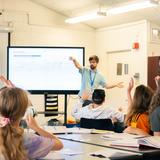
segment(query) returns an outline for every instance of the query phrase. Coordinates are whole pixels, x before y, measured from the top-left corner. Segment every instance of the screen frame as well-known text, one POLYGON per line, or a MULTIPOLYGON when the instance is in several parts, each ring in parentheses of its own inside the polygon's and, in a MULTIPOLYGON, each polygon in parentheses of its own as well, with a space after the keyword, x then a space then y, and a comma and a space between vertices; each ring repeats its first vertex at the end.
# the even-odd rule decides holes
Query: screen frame
MULTIPOLYGON (((56 48, 54 49, 59 48, 65 49, 64 48, 68 49, 72 48, 70 49, 82 49, 83 51, 82 55, 83 57, 83 67, 85 64, 85 47, 70 47, 66 46, 68 47, 62 46, 8 46, 7 49, 7 79, 9 79, 9 49, 12 48, 56 48)), ((26 90, 32 94, 78 94, 79 90, 26 90)))

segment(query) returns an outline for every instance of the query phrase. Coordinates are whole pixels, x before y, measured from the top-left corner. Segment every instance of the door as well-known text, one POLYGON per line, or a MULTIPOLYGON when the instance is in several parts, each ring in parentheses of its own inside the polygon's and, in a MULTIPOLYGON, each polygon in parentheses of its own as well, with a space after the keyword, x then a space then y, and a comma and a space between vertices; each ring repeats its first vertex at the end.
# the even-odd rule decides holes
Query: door
POLYGON ((154 90, 156 90, 156 85, 154 80, 155 76, 160 75, 160 56, 157 56, 153 57, 148 57, 148 85, 154 90))
POLYGON ((134 73, 134 64, 133 57, 134 55, 130 52, 132 51, 127 51, 125 52, 121 52, 117 53, 107 54, 108 68, 108 73, 107 80, 108 84, 113 84, 119 82, 124 82, 124 88, 118 88, 108 89, 107 92, 107 103, 111 106, 115 107, 116 108, 122 107, 126 112, 128 104, 127 101, 127 87, 131 77, 133 77, 134 73))

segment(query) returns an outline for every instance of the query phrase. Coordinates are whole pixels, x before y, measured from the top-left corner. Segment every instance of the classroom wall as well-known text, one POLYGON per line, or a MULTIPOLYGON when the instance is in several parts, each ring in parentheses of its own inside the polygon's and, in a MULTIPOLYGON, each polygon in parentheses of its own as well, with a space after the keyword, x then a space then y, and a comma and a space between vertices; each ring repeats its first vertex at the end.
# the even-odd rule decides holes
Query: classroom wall
MULTIPOLYGON (((0 25, 4 24, 8 24, 9 26, 13 27, 13 31, 11 34, 11 45, 26 45, 32 46, 30 45, 37 46, 76 46, 85 47, 86 60, 89 55, 95 53, 95 30, 88 26, 80 24, 76 25, 69 25, 64 23, 65 17, 44 7, 34 3, 29 0, 0 0, 0 10, 3 10, 3 17, 0 17, 0 25)), ((38 110, 43 110, 44 100, 43 96, 37 95, 32 95, 31 98, 33 103, 38 110)), ((68 99, 68 114, 70 114, 71 108, 76 101, 77 96, 73 95, 68 99)), ((60 111, 63 110, 64 100, 63 96, 60 96, 59 100, 60 104, 60 111)), ((4 57, 3 61, 2 68, 6 70, 6 60, 4 57)), ((45 123, 42 114, 38 119, 41 123, 45 123)), ((59 117, 63 120, 63 115, 59 117)), ((6 51, 4 54, 6 57, 6 51)), ((88 63, 88 60, 85 61, 88 63)))
POLYGON ((147 45, 147 50, 148 56, 160 56, 160 34, 159 37, 154 37, 152 33, 152 29, 156 29, 160 30, 160 26, 152 22, 148 22, 148 30, 147 34, 148 32, 147 45))
POLYGON ((147 84, 147 21, 143 20, 145 21, 142 21, 126 24, 110 27, 100 29, 96 31, 96 51, 99 55, 102 62, 100 62, 99 68, 102 73, 105 77, 108 84, 112 84, 119 81, 123 81, 124 83, 124 88, 122 89, 115 88, 113 89, 109 89, 106 91, 107 95, 106 103, 110 106, 117 107, 123 107, 126 111, 127 104, 127 100, 126 91, 128 83, 130 79, 135 73, 139 73, 140 77, 139 79, 135 79, 136 81, 136 85, 143 83, 143 84, 147 84), (116 67, 114 68, 112 67, 114 63, 122 63, 123 65, 122 71, 122 75, 118 76, 117 77, 116 67), (124 63, 127 63, 129 66, 129 72, 126 76, 124 73, 124 63), (140 48, 138 49, 132 49, 133 42, 139 42, 140 48), (112 59, 112 62, 108 61, 112 59), (119 57, 123 56, 123 58, 119 57))
MULTIPOLYGON (((106 91, 107 95, 106 105, 115 107, 124 107, 125 110, 127 106, 126 93, 126 88, 130 77, 137 73, 141 74, 139 80, 136 80, 136 85, 141 84, 139 83, 147 84, 147 56, 149 50, 147 47, 148 22, 145 20, 132 23, 109 27, 104 28, 96 30, 88 26, 80 24, 74 25, 69 25, 64 23, 65 17, 44 7, 34 3, 29 0, 0 0, 0 10, 3 10, 3 17, 0 17, 0 24, 7 24, 13 28, 13 32, 11 34, 11 45, 55 46, 81 46, 85 47, 86 60, 86 65, 88 65, 88 57, 93 54, 96 54, 100 57, 99 70, 105 77, 109 85, 118 81, 124 81, 125 88, 121 89, 112 89, 106 91), (118 62, 125 63, 127 62, 129 66, 129 73, 128 75, 116 76, 116 72, 115 68, 110 67, 111 64, 115 64, 118 62), (133 42, 139 42, 140 48, 137 50, 132 49, 133 42), (115 55, 118 55, 115 57, 121 57, 121 59, 114 59, 115 55), (124 50, 131 50, 126 52, 118 52, 124 50), (122 61, 124 56, 125 61, 126 62, 122 61), (109 60, 113 60, 110 63, 109 60)), ((30 95, 32 101, 38 110, 43 110, 44 100, 42 95, 30 95)), ((68 114, 70 117, 71 108, 77 100, 77 96, 71 95, 68 99, 68 114)), ((64 99, 63 96, 59 96, 60 102, 60 111, 63 110, 64 99)), ((38 119, 42 124, 46 123, 43 116, 41 114, 38 119)), ((6 63, 2 64, 2 69, 5 70, 6 63)), ((157 52, 159 49, 159 44, 157 47, 157 52)), ((63 116, 58 117, 63 120, 63 116)), ((5 62, 5 56, 4 57, 3 62, 5 62)), ((3 52, 4 56, 6 53, 3 52)))
MULTIPOLYGON (((6 72, 6 67, 4 67, 6 64, 7 58, 6 60, 6 56, 7 55, 3 54, 7 52, 8 38, 8 33, 0 33, 0 76, 1 74, 5 75, 7 71, 6 72)), ((0 82, 0 87, 2 87, 2 85, 0 82)))

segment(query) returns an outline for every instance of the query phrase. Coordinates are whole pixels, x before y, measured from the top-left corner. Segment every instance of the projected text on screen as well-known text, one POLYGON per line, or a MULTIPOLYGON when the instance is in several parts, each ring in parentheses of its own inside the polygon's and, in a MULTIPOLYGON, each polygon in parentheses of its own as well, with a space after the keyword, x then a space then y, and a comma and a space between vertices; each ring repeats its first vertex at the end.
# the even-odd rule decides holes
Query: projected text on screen
POLYGON ((81 81, 81 76, 80 74, 74 65, 72 61, 69 60, 69 57, 72 56, 76 58, 82 66, 83 64, 83 56, 84 48, 34 48, 30 48, 26 47, 28 48, 9 48, 8 51, 9 51, 8 56, 8 78, 17 86, 22 88, 26 90, 41 90, 45 91, 50 90, 60 91, 63 90, 67 91, 74 90, 78 90, 80 89, 81 81))

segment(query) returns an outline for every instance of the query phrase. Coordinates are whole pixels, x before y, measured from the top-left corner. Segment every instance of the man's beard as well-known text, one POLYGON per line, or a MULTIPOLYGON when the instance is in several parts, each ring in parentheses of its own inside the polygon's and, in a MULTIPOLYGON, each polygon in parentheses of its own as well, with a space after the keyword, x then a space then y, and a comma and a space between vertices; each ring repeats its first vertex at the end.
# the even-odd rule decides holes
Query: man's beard
POLYGON ((90 65, 90 67, 92 70, 96 69, 96 67, 92 65, 90 65))

